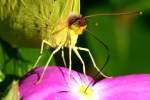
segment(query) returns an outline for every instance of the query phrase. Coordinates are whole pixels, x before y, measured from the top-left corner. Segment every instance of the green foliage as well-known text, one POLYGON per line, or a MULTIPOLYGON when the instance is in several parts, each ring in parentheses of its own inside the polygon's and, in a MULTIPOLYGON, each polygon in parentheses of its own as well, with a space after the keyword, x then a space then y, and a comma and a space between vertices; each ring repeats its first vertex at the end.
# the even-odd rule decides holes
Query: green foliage
MULTIPOLYGON (((117 75, 135 73, 149 73, 150 71, 150 65, 149 61, 150 57, 150 47, 148 46, 150 42, 150 31, 148 27, 149 27, 148 18, 150 15, 150 5, 149 0, 144 1, 140 0, 132 1, 128 0, 124 1, 117 0, 115 1, 111 0, 107 1, 108 2, 104 1, 99 2, 95 0, 95 2, 90 2, 87 4, 91 3, 92 4, 90 8, 86 8, 86 7, 82 9, 86 16, 87 15, 99 13, 123 12, 142 11, 143 13, 142 15, 136 16, 132 15, 124 16, 102 16, 90 18, 88 21, 89 21, 88 30, 94 33, 106 43, 110 49, 111 57, 109 62, 107 66, 105 67, 104 72, 108 74, 109 75, 117 75), (99 23, 99 25, 97 26, 93 24, 95 23, 99 23)), ((102 46, 100 47, 98 43, 93 38, 89 37, 88 33, 87 32, 85 41, 86 41, 88 46, 91 50, 95 57, 98 64, 98 65, 102 65, 104 62, 105 56, 106 58, 105 53, 106 53, 102 46)), ((82 4, 86 5, 84 1, 83 0, 82 4)))
POLYGON ((6 95, 0 100, 19 100, 20 96, 19 98, 19 91, 18 82, 17 81, 13 81, 12 83, 7 90, 8 90, 8 94, 7 92, 6 95))

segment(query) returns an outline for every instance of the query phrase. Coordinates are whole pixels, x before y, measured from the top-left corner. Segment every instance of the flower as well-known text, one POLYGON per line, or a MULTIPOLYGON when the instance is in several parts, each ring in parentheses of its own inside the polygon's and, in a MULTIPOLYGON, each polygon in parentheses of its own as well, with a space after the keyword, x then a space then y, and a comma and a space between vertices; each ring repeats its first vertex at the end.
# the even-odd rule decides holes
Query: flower
POLYGON ((44 68, 40 67, 35 69, 27 74, 19 83, 19 88, 21 99, 26 100, 150 100, 150 74, 140 74, 114 77, 102 80, 93 85, 88 86, 91 81, 94 81, 92 77, 83 75, 84 74, 74 71, 71 72, 71 75, 68 75, 68 69, 63 67, 50 66, 46 71, 42 80, 39 84, 36 84, 36 83, 40 76, 44 68))

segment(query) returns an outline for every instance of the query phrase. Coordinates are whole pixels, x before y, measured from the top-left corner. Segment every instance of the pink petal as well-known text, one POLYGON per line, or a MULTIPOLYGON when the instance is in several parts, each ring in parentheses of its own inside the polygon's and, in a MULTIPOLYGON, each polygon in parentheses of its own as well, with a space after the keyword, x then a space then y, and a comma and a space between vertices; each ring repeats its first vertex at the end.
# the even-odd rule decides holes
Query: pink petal
MULTIPOLYGON (((71 88, 78 86, 78 84, 80 84, 85 81, 85 76, 80 73, 78 73, 74 71, 72 71, 72 74, 69 79, 68 70, 67 68, 51 66, 50 68, 49 66, 44 75, 44 76, 43 80, 39 83, 41 84, 35 84, 37 81, 43 70, 43 68, 37 68, 33 70, 34 71, 28 73, 20 82, 19 91, 20 89, 20 94, 23 99, 24 100, 79 100, 76 98, 81 98, 76 94, 71 92, 70 89, 71 88), (48 98, 50 99, 45 99, 48 98)), ((93 80, 89 77, 88 78, 89 80, 93 80)))
POLYGON ((105 79, 101 81, 99 81, 96 85, 95 83, 94 89, 98 91, 98 95, 100 95, 99 98, 99 100, 150 100, 150 74, 135 74, 137 75, 132 75, 116 77, 109 79, 105 79))
MULTIPOLYGON (((58 67, 52 66, 54 67, 48 67, 48 68, 41 83, 37 85, 35 85, 35 83, 43 70, 43 68, 40 68, 34 69, 34 72, 29 72, 27 76, 20 81, 20 94, 23 99, 24 100, 87 100, 87 97, 76 90, 76 87, 80 87, 83 84, 89 84, 89 82, 93 80, 88 76, 88 81, 83 74, 73 71, 69 79, 68 76, 68 69, 66 68, 58 67)), ((105 79, 98 82, 94 85, 89 87, 93 91, 92 95, 89 100, 150 100, 150 74, 137 74, 135 75, 131 75, 115 77, 109 79, 105 79)))

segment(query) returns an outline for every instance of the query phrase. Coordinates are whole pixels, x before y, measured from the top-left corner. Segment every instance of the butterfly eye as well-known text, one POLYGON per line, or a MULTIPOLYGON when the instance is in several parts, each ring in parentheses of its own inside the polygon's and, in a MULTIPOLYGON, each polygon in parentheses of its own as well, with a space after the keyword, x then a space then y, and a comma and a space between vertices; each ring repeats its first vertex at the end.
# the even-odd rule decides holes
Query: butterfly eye
POLYGON ((70 26, 75 23, 76 23, 77 19, 75 16, 71 16, 68 21, 68 25, 70 26))
POLYGON ((79 20, 79 25, 81 26, 85 26, 86 24, 86 19, 83 17, 82 16, 79 20))

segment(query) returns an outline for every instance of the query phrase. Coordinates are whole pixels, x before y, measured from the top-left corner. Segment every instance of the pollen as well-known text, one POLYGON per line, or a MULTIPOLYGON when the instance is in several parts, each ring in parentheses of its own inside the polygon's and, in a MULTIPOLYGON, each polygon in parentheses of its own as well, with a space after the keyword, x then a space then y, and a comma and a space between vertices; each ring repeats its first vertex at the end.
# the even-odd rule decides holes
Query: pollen
POLYGON ((81 85, 80 87, 79 85, 78 92, 84 99, 85 100, 91 100, 91 99, 93 96, 93 89, 91 87, 87 87, 87 85, 81 85))

